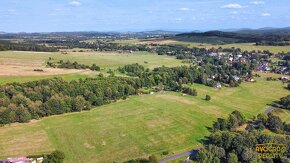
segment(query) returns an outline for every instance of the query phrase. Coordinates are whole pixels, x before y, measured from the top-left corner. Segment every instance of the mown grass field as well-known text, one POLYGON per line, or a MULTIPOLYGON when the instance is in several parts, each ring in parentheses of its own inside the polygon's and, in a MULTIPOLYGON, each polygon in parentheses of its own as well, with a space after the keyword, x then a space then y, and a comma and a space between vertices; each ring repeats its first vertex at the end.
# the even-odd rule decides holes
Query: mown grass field
POLYGON ((56 53, 22 52, 4 51, 6 52, 0 52, 0 67, 1 65, 8 71, 7 75, 0 75, 0 84, 11 82, 23 82, 42 79, 46 78, 50 78, 54 76, 64 77, 70 79, 79 79, 80 77, 93 76, 97 73, 89 72, 80 72, 82 73, 71 72, 68 74, 61 74, 61 72, 57 72, 60 74, 49 74, 44 75, 40 72, 36 75, 24 75, 26 74, 32 73, 35 68, 39 69, 44 68, 49 57, 53 58, 52 62, 58 62, 60 59, 65 61, 69 60, 72 62, 76 61, 81 64, 85 64, 90 66, 94 63, 101 67, 101 72, 106 73, 110 69, 114 70, 121 66, 129 64, 138 63, 148 68, 153 68, 158 67, 163 65, 171 67, 174 66, 183 65, 180 60, 175 59, 175 57, 166 56, 162 56, 155 54, 144 52, 128 53, 104 52, 70 52, 67 54, 56 53), (21 72, 19 71, 24 72, 19 76, 14 74, 21 72), (36 62, 38 67, 30 65, 36 62), (24 67, 20 67, 22 63, 24 67))
POLYGON ((74 113, 50 117, 37 121, 26 124, 15 124, 0 128, 0 158, 4 158, 10 156, 16 156, 49 152, 55 149, 65 152, 66 156, 66 162, 104 162, 123 161, 134 158, 147 156, 154 153, 161 157, 165 157, 160 155, 164 151, 169 151, 170 154, 182 152, 198 146, 202 138, 210 132, 207 129, 217 117, 225 117, 234 110, 238 110, 244 113, 248 118, 259 113, 263 112, 267 105, 289 93, 279 81, 266 81, 262 78, 258 78, 256 83, 243 83, 240 87, 234 88, 224 88, 218 90, 205 86, 196 84, 192 85, 198 92, 198 96, 194 97, 190 96, 182 96, 181 93, 167 92, 162 92, 151 95, 147 95, 133 96, 128 99, 96 108, 88 112, 74 113), (209 94, 213 99, 209 102, 204 100, 205 94, 209 94))

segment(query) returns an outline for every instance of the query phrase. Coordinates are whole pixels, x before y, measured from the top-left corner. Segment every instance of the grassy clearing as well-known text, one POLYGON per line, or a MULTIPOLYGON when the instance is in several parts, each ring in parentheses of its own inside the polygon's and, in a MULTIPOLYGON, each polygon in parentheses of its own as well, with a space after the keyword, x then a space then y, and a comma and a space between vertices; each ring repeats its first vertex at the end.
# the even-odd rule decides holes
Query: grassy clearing
POLYGON ((219 90, 197 84, 191 85, 198 90, 198 96, 194 97, 190 96, 183 96, 179 93, 169 92, 162 92, 152 95, 132 96, 127 100, 114 103, 96 108, 88 112, 75 113, 45 118, 39 121, 27 124, 16 125, 15 127, 7 126, 0 128, 0 157, 24 155, 36 153, 35 151, 44 152, 56 149, 66 152, 66 162, 103 162, 124 161, 130 159, 149 155, 153 153, 160 154, 164 151, 168 151, 171 153, 179 153, 200 145, 199 140, 209 133, 207 129, 217 117, 224 117, 234 110, 239 110, 249 117, 258 113, 263 112, 266 105, 290 93, 283 86, 281 82, 275 81, 269 81, 259 78, 256 83, 243 83, 239 88, 223 88, 219 90), (213 100, 209 102, 204 100, 206 94, 210 94, 213 100), (14 148, 16 143, 24 141, 31 144, 21 144, 14 148), (31 143, 39 142, 42 146, 33 146, 31 143), (43 150, 43 145, 48 148, 43 150), (46 137, 49 139, 42 139, 46 137))

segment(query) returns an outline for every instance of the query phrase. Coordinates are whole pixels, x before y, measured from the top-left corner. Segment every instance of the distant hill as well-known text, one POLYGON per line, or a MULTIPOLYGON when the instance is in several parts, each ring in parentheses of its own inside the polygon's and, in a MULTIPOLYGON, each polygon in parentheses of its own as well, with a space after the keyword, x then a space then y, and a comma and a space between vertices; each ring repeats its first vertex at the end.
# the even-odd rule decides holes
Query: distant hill
POLYGON ((247 29, 235 31, 238 33, 253 34, 273 35, 290 35, 290 27, 281 28, 277 28, 267 27, 266 28, 254 29, 247 29))
POLYGON ((238 31, 234 32, 216 31, 200 32, 196 32, 177 34, 175 38, 175 39, 185 41, 195 42, 210 43, 218 44, 237 43, 255 42, 260 45, 264 44, 264 42, 271 42, 264 45, 284 45, 284 42, 286 42, 290 41, 290 27, 286 27, 288 28, 282 28, 278 29, 272 28, 266 28, 254 30, 249 29, 245 29, 238 31))

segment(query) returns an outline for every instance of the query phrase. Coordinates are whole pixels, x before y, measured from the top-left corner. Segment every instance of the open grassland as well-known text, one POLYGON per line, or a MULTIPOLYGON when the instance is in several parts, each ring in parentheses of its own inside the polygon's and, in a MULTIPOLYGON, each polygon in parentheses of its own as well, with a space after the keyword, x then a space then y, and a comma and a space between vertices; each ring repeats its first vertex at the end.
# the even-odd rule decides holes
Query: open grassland
POLYGON ((106 73, 110 69, 114 70, 121 66, 128 64, 138 63, 148 68, 153 68, 158 67, 163 65, 171 67, 174 66, 182 65, 181 60, 174 59, 176 57, 162 56, 158 56, 160 55, 144 52, 128 53, 106 52, 68 52, 68 54, 62 54, 59 52, 55 53, 33 52, 20 52, 7 51, 3 52, 0 52, 0 84, 11 82, 17 82, 21 81, 23 82, 35 80, 39 79, 50 78, 56 76, 62 77, 66 77, 70 79, 77 79, 81 76, 93 76, 97 74, 89 70, 61 69, 57 69, 45 67, 47 62, 50 57, 53 58, 52 62, 57 62, 60 60, 66 61, 69 60, 72 62, 76 61, 81 64, 85 64, 90 66, 95 63, 97 65, 101 67, 101 72, 106 73), (44 71, 34 71, 34 69, 41 69, 44 71))
POLYGON ((198 96, 194 97, 190 96, 182 96, 181 93, 167 92, 160 92, 153 95, 147 95, 133 96, 128 99, 96 108, 88 112, 74 113, 50 117, 37 121, 26 124, 16 124, 9 126, 0 127, 0 157, 16 156, 47 152, 58 149, 66 153, 66 162, 104 162, 123 161, 134 158, 145 156, 154 153, 158 155, 165 151, 169 151, 170 154, 182 152, 198 146, 202 138, 209 133, 206 127, 210 127, 213 121, 218 117, 225 117, 234 110, 238 110, 244 113, 248 118, 259 113, 263 112, 267 105, 289 93, 279 81, 266 81, 262 78, 258 78, 256 83, 243 83, 240 87, 234 88, 223 88, 220 90, 201 85, 195 84, 191 85, 196 88, 198 92, 198 96), (212 96, 212 101, 204 101, 205 94, 212 96))

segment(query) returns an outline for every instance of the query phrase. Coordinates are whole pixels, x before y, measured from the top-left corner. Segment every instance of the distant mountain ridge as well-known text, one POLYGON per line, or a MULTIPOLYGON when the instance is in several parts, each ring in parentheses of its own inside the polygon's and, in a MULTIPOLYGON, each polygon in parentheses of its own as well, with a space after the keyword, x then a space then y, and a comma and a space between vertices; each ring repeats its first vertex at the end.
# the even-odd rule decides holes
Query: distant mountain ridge
POLYGON ((196 32, 177 34, 175 39, 185 41, 193 42, 197 42, 201 41, 203 43, 215 43, 219 44, 228 43, 240 43, 255 42, 260 45, 265 45, 265 42, 268 42, 267 45, 279 45, 284 46, 289 44, 290 38, 290 27, 282 28, 270 28, 266 27, 268 28, 256 29, 242 29, 234 32, 220 31, 216 30, 214 31, 200 32, 196 32))
POLYGON ((281 28, 277 28, 268 27, 259 29, 255 29, 241 30, 235 32, 240 33, 256 34, 263 34, 266 35, 264 34, 268 35, 266 34, 279 35, 290 35, 290 27, 281 28))

